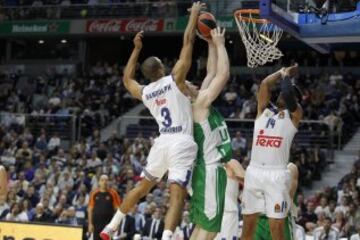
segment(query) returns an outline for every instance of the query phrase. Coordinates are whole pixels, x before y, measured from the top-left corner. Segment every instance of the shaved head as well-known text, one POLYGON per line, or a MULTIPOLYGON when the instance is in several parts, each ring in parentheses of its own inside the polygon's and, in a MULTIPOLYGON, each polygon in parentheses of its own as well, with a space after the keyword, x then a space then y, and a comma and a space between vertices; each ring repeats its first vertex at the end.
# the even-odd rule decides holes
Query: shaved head
POLYGON ((165 75, 165 71, 164 66, 159 58, 158 58, 154 56, 148 58, 142 63, 141 68, 141 70, 144 76, 151 81, 155 81, 159 79, 165 75))

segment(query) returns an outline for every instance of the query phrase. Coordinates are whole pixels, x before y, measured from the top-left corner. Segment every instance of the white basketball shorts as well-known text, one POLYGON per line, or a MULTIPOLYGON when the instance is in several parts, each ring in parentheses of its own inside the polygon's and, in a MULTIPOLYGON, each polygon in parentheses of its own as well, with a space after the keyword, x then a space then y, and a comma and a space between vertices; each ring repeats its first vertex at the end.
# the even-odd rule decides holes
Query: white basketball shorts
POLYGON ((270 218, 281 219, 286 217, 289 209, 291 206, 291 199, 289 193, 291 178, 290 172, 287 170, 286 166, 283 168, 270 168, 268 167, 264 168, 250 165, 246 170, 242 200, 242 214, 247 215, 257 213, 261 213, 270 218))
POLYGON ((239 238, 239 217, 238 212, 234 211, 228 212, 225 211, 223 215, 222 224, 220 233, 218 233, 215 239, 216 240, 238 240, 239 238))
POLYGON ((142 175, 151 181, 159 181, 168 170, 168 181, 178 183, 185 187, 188 183, 190 179, 192 167, 197 154, 197 145, 194 141, 192 136, 181 134, 169 134, 167 135, 160 135, 155 141, 149 153, 147 160, 147 164, 143 171, 142 175))

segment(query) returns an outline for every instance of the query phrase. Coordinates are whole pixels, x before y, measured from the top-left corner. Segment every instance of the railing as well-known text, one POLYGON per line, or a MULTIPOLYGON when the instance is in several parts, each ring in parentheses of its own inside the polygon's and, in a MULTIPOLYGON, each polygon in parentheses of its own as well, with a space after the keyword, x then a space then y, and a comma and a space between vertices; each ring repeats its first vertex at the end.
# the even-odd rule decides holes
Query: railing
MULTIPOLYGON (((0 9, 0 14, 4 20, 24 20, 29 19, 33 20, 38 19, 72 19, 95 18, 120 17, 163 17, 174 18, 185 15, 187 14, 187 10, 191 5, 191 1, 181 0, 179 1, 169 0, 154 2, 145 1, 130 3, 119 3, 97 4, 46 5, 40 6, 34 4, 30 6, 5 6, 0 9)), ((231 14, 233 9, 228 11, 229 0, 210 0, 205 2, 207 3, 208 9, 216 15, 221 14, 231 14)))
MULTIPOLYGON (((333 132, 325 122, 321 121, 303 120, 300 124, 299 130, 295 137, 294 142, 298 147, 309 148, 318 147, 324 149, 328 149, 331 156, 333 156, 333 150, 341 148, 341 132, 333 132)), ((157 134, 158 130, 156 123, 152 117, 126 116, 128 117, 122 117, 117 130, 129 138, 136 138, 140 132, 145 137, 153 136, 157 134)), ((240 131, 247 140, 247 142, 252 142, 253 135, 254 119, 225 119, 227 123, 231 137, 234 136, 237 131, 240 131)))
POLYGON ((56 133, 60 139, 71 144, 75 142, 76 138, 76 119, 75 115, 67 115, 45 114, 26 114, 4 113, 0 113, 0 124, 7 129, 13 129, 16 131, 20 130, 23 128, 29 128, 32 134, 39 136, 42 129, 45 129, 48 137, 50 137, 56 133))

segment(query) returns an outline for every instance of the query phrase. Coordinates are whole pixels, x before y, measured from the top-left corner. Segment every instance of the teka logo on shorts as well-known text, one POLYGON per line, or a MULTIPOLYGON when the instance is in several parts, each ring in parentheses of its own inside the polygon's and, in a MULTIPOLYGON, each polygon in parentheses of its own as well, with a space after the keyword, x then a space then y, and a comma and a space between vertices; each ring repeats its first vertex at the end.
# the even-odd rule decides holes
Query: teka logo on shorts
POLYGON ((256 146, 269 147, 280 148, 283 138, 281 137, 276 136, 272 136, 262 135, 264 134, 264 130, 260 130, 259 133, 259 135, 257 137, 256 146))
POLYGON ((287 207, 287 203, 286 201, 282 201, 281 203, 281 207, 280 204, 275 204, 274 209, 274 211, 275 213, 286 212, 287 207))
POLYGON ((281 209, 279 204, 275 204, 274 208, 274 212, 277 213, 281 212, 281 209))

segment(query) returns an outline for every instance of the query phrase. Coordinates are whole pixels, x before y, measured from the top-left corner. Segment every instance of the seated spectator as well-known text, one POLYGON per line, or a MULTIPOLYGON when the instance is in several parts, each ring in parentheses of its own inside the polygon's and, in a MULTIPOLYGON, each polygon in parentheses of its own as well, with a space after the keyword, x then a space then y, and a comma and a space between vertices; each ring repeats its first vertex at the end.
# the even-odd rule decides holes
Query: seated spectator
POLYGON ((135 223, 136 233, 141 233, 146 221, 145 218, 144 214, 140 213, 138 207, 138 205, 135 205, 133 209, 133 213, 132 213, 135 220, 135 223))
POLYGON ((40 200, 38 195, 36 191, 35 190, 34 186, 30 185, 32 186, 29 186, 25 194, 24 195, 24 200, 29 200, 30 202, 30 206, 36 206, 40 200))
POLYGON ((34 217, 35 212, 33 208, 32 207, 30 200, 26 199, 23 199, 22 203, 23 207, 23 210, 27 215, 29 221, 32 221, 34 217))
POLYGON ((139 203, 138 208, 139 213, 144 214, 145 212, 146 207, 152 203, 154 199, 153 196, 152 192, 151 194, 150 192, 148 195, 147 193, 146 200, 146 201, 139 203))
POLYGON ((130 213, 125 216, 121 222, 118 230, 113 238, 115 240, 123 239, 126 240, 132 240, 135 233, 136 231, 135 220, 130 211, 130 213))
POLYGON ((78 225, 84 225, 86 223, 87 211, 87 207, 88 203, 86 203, 84 195, 80 195, 80 196, 76 204, 75 209, 75 213, 78 225))
POLYGON ((317 216, 314 211, 315 210, 315 206, 313 202, 311 201, 310 200, 307 204, 307 208, 306 212, 302 213, 302 214, 299 219, 299 222, 304 226, 307 231, 312 231, 316 226, 317 220, 318 220, 317 216))
POLYGON ((353 202, 349 204, 349 210, 347 215, 346 216, 347 220, 350 225, 355 227, 356 226, 360 226, 360 209, 358 205, 353 202))
POLYGON ((337 240, 339 239, 339 235, 338 231, 334 228, 331 227, 331 219, 327 217, 325 220, 325 222, 324 226, 319 227, 315 229, 313 234, 314 236, 314 240, 337 240))
POLYGON ((17 160, 21 165, 21 162, 29 161, 32 160, 32 156, 33 152, 32 151, 29 147, 28 142, 24 141, 21 148, 17 151, 15 156, 17 160))
POLYGON ((7 199, 0 199, 0 220, 4 219, 9 211, 10 211, 10 208, 6 200, 7 199))
POLYGON ((27 222, 29 221, 28 217, 26 213, 27 212, 24 212, 21 204, 16 202, 12 204, 10 208, 10 212, 6 215, 5 220, 10 221, 27 222))
POLYGON ((247 143, 246 138, 243 137, 240 131, 237 131, 235 136, 232 140, 231 145, 232 143, 232 148, 235 152, 236 151, 240 150, 243 155, 245 155, 247 150, 247 143))
POLYGON ((339 234, 339 236, 340 236, 344 235, 341 233, 343 233, 346 222, 344 213, 342 211, 338 211, 336 214, 335 221, 332 225, 332 227, 336 229, 339 234))
POLYGON ((348 203, 349 201, 347 196, 342 196, 341 199, 340 205, 335 208, 335 212, 341 211, 344 215, 346 215, 349 209, 348 203))
POLYGON ((157 207, 152 215, 152 217, 147 220, 146 221, 142 234, 144 240, 149 239, 160 240, 162 236, 162 233, 164 229, 164 223, 162 219, 161 213, 161 209, 157 207))
POLYGON ((51 220, 51 216, 46 212, 42 203, 38 203, 36 206, 35 215, 33 219, 34 222, 50 222, 51 220))
POLYGON ((102 165, 102 161, 97 156, 97 155, 96 151, 93 151, 90 159, 87 160, 87 166, 86 164, 87 169, 94 169, 102 165))
POLYGON ((193 231, 195 227, 195 225, 194 224, 190 222, 189 216, 189 212, 188 211, 184 211, 183 213, 182 220, 180 227, 181 231, 182 234, 179 236, 182 236, 182 239, 187 240, 189 240, 193 231))
POLYGON ((327 217, 330 217, 330 215, 328 203, 327 198, 323 196, 324 197, 321 197, 320 201, 320 205, 316 207, 315 212, 315 214, 319 214, 319 212, 324 212, 327 217))
POLYGON ((50 151, 54 150, 55 148, 60 147, 61 143, 61 141, 58 135, 59 134, 54 134, 50 139, 48 144, 47 147, 50 151))
POLYGON ((67 215, 67 219, 66 224, 74 226, 78 226, 79 224, 77 220, 76 213, 76 212, 75 208, 71 206, 71 207, 68 208, 66 212, 67 215))

